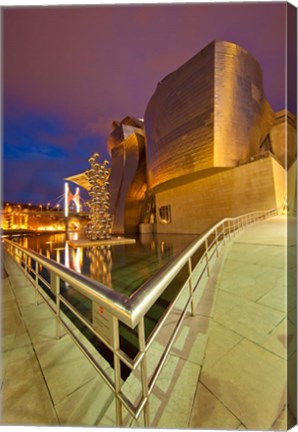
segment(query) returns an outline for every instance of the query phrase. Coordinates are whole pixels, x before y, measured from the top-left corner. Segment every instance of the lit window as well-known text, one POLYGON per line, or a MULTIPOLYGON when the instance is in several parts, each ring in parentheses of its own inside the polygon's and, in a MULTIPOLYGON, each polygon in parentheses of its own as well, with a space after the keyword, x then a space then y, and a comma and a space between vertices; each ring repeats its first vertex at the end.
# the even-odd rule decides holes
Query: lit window
POLYGON ((162 223, 170 223, 171 221, 171 206, 169 205, 165 205, 167 206, 161 206, 159 209, 159 213, 160 219, 162 223))

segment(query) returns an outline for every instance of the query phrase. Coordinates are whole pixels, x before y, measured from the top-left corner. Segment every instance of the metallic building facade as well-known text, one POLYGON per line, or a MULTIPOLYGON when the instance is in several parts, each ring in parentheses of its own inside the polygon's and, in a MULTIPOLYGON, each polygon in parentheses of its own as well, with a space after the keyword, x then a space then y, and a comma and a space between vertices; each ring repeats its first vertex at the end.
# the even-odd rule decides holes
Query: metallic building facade
POLYGON ((140 224, 146 225, 146 229, 142 226, 141 232, 154 231, 162 233, 200 233, 212 224, 226 216, 234 216, 258 209, 282 207, 287 200, 285 169, 296 162, 296 118, 287 112, 274 113, 264 95, 262 71, 258 62, 248 51, 233 43, 222 41, 213 41, 183 65, 160 81, 145 110, 145 122, 129 117, 113 124, 113 130, 108 140, 108 146, 112 161, 110 181, 111 203, 111 213, 113 217, 113 234, 123 234, 137 232, 140 224))
POLYGON ((175 71, 164 78, 158 85, 155 92, 149 102, 145 114, 145 125, 147 142, 149 185, 154 187, 183 176, 216 168, 226 168, 236 166, 257 153, 274 120, 274 114, 264 95, 261 69, 254 57, 245 50, 233 43, 221 41, 214 41, 175 71))
POLYGON ((289 169, 296 160, 297 158, 297 121, 296 116, 292 115, 288 110, 283 110, 275 113, 275 120, 272 128, 269 135, 270 143, 270 149, 272 152, 282 164, 285 168, 289 169), (287 143, 287 145, 283 145, 283 143, 287 143))
POLYGON ((111 196, 110 203, 110 210, 112 217, 112 234, 121 234, 138 232, 138 227, 141 222, 141 218, 147 186, 146 154, 145 153, 145 141, 143 125, 143 121, 131 117, 127 117, 120 122, 113 122, 113 130, 108 139, 108 148, 112 162, 110 180, 110 192, 111 196))

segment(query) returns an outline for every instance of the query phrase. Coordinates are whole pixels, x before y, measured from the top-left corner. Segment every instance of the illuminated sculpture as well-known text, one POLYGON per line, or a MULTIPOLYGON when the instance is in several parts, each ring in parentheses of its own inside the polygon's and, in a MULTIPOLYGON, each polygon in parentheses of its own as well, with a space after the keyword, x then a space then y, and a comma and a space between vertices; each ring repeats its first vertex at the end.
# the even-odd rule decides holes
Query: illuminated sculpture
POLYGON ((112 236, 110 235, 111 225, 111 218, 109 213, 110 199, 110 194, 108 191, 110 171, 108 169, 109 162, 106 160, 100 165, 99 160, 100 154, 94 153, 88 160, 91 166, 91 168, 85 173, 88 179, 88 181, 91 187, 89 190, 89 195, 91 199, 89 203, 90 209, 90 221, 87 226, 85 233, 87 238, 91 240, 108 239, 112 236))

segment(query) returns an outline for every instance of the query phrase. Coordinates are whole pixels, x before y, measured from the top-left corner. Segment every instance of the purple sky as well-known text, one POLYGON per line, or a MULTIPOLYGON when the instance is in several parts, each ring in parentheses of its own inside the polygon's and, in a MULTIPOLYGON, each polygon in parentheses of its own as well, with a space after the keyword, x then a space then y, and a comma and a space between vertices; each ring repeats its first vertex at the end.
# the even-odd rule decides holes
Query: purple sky
MULTIPOLYGON (((18 202, 43 203, 54 200, 63 193, 63 178, 88 169, 87 157, 94 151, 98 151, 107 158, 106 141, 113 120, 120 120, 127 115, 143 117, 146 106, 159 80, 177 68, 214 39, 221 39, 237 43, 248 50, 260 62, 263 72, 265 93, 273 109, 277 111, 285 107, 285 65, 286 3, 266 3, 228 4, 218 3, 179 5, 115 6, 7 8, 3 12, 4 36, 3 53, 4 121, 3 138, 4 176, 3 199, 18 202)), ((289 103, 289 108, 295 112, 296 91, 289 103)))

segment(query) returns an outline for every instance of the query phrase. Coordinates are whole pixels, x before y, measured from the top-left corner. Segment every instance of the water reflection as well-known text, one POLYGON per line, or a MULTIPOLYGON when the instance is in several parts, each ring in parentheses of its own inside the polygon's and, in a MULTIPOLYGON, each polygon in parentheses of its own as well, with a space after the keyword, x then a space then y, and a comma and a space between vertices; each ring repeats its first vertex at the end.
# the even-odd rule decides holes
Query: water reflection
POLYGON ((110 246, 101 246, 99 247, 93 247, 88 249, 87 255, 90 260, 90 273, 95 280, 99 280, 109 287, 112 287, 112 257, 111 250, 110 246))
POLYGON ((81 273, 114 289, 129 295, 137 289, 151 276, 168 262, 172 258, 178 254, 194 239, 194 235, 174 235, 170 234, 140 235, 135 244, 104 246, 99 246, 87 248, 73 248, 69 245, 67 240, 78 238, 78 233, 71 233, 68 238, 66 234, 45 234, 37 236, 20 238, 19 241, 24 247, 32 249, 54 260, 79 273, 81 273))

